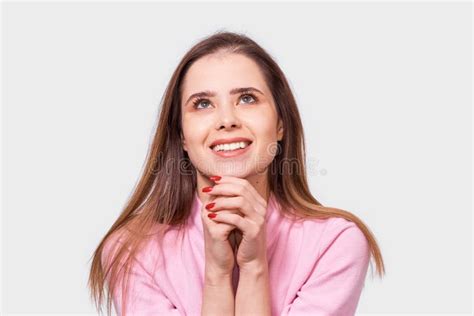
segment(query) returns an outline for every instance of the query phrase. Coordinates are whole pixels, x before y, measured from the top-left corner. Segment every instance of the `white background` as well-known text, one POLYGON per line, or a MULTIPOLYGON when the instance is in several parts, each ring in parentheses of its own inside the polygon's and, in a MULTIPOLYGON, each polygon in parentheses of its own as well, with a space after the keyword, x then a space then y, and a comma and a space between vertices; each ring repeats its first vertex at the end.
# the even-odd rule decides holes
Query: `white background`
POLYGON ((2 28, 2 87, 3 91, 2 140, 2 311, 6 313, 95 313, 86 285, 92 253, 121 210, 140 174, 158 112, 159 102, 172 72, 185 52, 202 38, 222 29, 244 33, 253 38, 273 56, 286 74, 297 100, 305 130, 310 184, 314 196, 325 205, 346 209, 363 219, 376 236, 385 260, 387 275, 381 280, 375 276, 375 264, 369 270, 357 313, 471 313, 472 211, 471 189, 472 51, 471 7, 469 3, 374 3, 192 3, 3 3, 2 28))

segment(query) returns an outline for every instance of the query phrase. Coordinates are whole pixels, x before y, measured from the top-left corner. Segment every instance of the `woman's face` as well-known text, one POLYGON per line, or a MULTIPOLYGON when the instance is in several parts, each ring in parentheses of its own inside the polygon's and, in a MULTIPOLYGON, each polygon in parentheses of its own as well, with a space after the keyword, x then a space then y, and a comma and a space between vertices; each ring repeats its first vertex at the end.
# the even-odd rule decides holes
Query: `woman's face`
POLYGON ((181 97, 182 123, 183 132, 182 139, 183 148, 198 171, 207 176, 218 175, 224 175, 245 178, 258 174, 265 175, 268 166, 272 161, 276 153, 276 142, 282 139, 283 133, 283 128, 278 118, 273 98, 256 63, 251 59, 239 54, 222 53, 206 56, 196 61, 189 69, 183 81, 183 93, 181 97), (222 140, 226 143, 236 143, 229 140, 240 136, 251 141, 247 148, 232 151, 233 147, 219 146, 215 149, 229 149, 218 154, 210 145, 217 140, 222 140), (237 92, 241 88, 251 88, 245 92, 237 92), (199 96, 195 96, 196 93, 203 93, 199 96))

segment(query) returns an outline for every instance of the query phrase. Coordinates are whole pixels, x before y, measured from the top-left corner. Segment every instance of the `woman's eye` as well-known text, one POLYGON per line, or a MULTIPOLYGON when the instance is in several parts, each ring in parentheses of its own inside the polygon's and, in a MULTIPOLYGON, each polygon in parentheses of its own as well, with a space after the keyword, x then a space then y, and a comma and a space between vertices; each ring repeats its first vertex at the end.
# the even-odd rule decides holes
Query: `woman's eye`
POLYGON ((255 100, 255 98, 251 95, 247 94, 242 96, 242 101, 244 98, 248 98, 248 97, 254 101, 248 101, 250 102, 254 102, 255 100))
MULTIPOLYGON (((201 99, 199 98, 193 101, 193 107, 199 109, 200 109, 199 106, 200 105, 204 103, 205 105, 205 103, 209 103, 209 100, 205 99, 201 99)), ((206 108, 205 106, 204 109, 206 108)))
MULTIPOLYGON (((208 103, 208 101, 206 100, 197 100, 195 103, 195 107, 198 108, 199 108, 199 105, 208 103)), ((204 108, 206 108, 205 106, 204 108)))

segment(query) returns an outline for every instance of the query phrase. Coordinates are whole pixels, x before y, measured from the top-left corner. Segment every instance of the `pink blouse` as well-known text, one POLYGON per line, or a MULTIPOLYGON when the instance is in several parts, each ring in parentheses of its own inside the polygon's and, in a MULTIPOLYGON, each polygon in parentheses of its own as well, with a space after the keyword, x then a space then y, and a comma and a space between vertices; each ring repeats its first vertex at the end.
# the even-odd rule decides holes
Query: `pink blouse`
MULTIPOLYGON (((331 218, 326 220, 310 219, 297 223, 281 215, 277 201, 272 193, 267 204, 266 222, 267 252, 272 315, 350 316, 355 313, 364 284, 370 259, 369 245, 365 236, 355 223, 341 218, 331 218)), ((191 217, 187 223, 183 240, 178 238, 177 229, 172 229, 167 232, 163 241, 163 248, 159 248, 157 241, 149 242, 137 256, 130 279, 126 315, 201 315, 205 262, 203 228, 200 212, 202 203, 195 191, 191 217)), ((113 304, 118 316, 123 315, 120 285, 113 298, 113 304)), ((238 265, 234 271, 234 294, 238 283, 238 265)), ((109 256, 110 242, 104 249, 102 261, 109 256)))

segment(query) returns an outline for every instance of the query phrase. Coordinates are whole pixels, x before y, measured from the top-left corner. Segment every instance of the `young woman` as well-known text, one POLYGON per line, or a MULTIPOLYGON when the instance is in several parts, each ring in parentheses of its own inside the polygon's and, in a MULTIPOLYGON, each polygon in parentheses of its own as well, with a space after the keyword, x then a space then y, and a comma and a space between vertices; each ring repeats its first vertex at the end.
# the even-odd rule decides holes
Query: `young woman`
POLYGON ((184 56, 173 74, 162 101, 161 113, 142 176, 125 208, 100 243, 93 256, 89 284, 99 312, 104 298, 104 289, 107 284, 107 310, 110 315, 112 300, 118 315, 354 315, 364 283, 370 260, 373 256, 380 278, 385 272, 381 252, 372 233, 360 219, 350 212, 322 205, 312 196, 307 183, 303 129, 296 102, 283 72, 267 52, 245 35, 228 32, 217 32, 198 43, 184 56))

